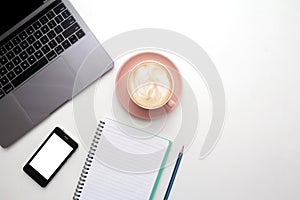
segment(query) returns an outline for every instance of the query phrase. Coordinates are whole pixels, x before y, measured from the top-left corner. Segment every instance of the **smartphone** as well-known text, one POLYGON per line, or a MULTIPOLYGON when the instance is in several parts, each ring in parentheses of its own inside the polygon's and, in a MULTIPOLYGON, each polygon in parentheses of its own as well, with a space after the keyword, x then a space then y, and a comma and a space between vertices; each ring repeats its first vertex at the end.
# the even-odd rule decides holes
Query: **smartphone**
POLYGON ((36 151, 23 168, 23 171, 36 181, 41 187, 46 187, 47 185, 57 173, 67 160, 74 152, 78 148, 78 144, 71 138, 61 129, 57 126, 36 151))

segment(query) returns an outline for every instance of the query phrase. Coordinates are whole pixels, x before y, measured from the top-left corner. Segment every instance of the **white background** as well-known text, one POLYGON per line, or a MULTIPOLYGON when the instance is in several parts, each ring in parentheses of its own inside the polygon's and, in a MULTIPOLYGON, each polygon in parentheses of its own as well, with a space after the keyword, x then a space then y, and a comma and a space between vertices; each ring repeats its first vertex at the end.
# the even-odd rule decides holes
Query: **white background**
MULTIPOLYGON (((172 30, 183 34, 198 43, 208 54, 215 64, 221 76, 225 88, 227 109, 225 125, 221 139, 212 154, 204 160, 197 159, 200 150, 199 146, 193 146, 183 159, 170 198, 175 199, 236 200, 244 199, 251 200, 295 200, 300 199, 299 183, 300 179, 300 120, 300 78, 299 58, 300 46, 300 2, 295 0, 256 0, 242 1, 238 0, 218 1, 179 1, 175 0, 127 1, 72 0, 74 5, 101 42, 123 32, 140 28, 160 28, 172 30)), ((71 136, 78 140, 72 114, 72 105, 69 103, 61 109, 11 147, 7 149, 0 149, 0 157, 1 161, 0 170, 0 199, 70 199, 74 191, 86 152, 82 145, 60 171, 57 176, 45 189, 41 188, 22 172, 22 167, 36 148, 57 124, 63 126, 71 136)), ((165 174, 162 178, 162 183, 167 182, 170 174, 167 169, 165 174)))

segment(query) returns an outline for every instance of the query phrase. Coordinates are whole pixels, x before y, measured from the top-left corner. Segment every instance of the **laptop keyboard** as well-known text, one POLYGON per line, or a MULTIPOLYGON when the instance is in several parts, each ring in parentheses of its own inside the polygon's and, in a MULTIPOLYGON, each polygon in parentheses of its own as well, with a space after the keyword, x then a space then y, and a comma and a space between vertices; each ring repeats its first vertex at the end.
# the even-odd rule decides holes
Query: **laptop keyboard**
POLYGON ((0 47, 0 99, 13 90, 41 69, 48 63, 66 50, 84 36, 84 32, 64 4, 59 0, 54 2, 40 13, 9 36, 0 47))

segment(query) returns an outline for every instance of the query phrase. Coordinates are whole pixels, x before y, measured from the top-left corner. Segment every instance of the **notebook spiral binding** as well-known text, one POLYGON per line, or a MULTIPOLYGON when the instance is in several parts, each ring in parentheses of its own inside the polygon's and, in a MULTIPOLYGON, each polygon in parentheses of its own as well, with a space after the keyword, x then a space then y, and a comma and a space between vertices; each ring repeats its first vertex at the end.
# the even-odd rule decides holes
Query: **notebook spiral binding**
POLYGON ((97 149, 100 139, 102 132, 102 130, 104 127, 105 122, 101 121, 100 122, 97 127, 94 137, 90 146, 90 150, 89 151, 85 162, 78 182, 76 188, 73 198, 73 200, 79 200, 85 183, 86 181, 87 176, 92 164, 96 149, 97 149))

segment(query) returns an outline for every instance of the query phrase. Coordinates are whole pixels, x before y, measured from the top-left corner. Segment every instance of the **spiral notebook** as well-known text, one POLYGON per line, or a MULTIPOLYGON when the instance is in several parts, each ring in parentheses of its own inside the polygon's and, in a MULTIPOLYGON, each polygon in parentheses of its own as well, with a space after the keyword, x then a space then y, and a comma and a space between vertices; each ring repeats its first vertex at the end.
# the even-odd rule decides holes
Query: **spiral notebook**
POLYGON ((164 138, 148 133, 143 130, 135 128, 108 118, 104 118, 99 123, 92 142, 75 191, 73 199, 76 200, 120 200, 146 200, 153 199, 154 194, 171 146, 171 142, 164 138))

